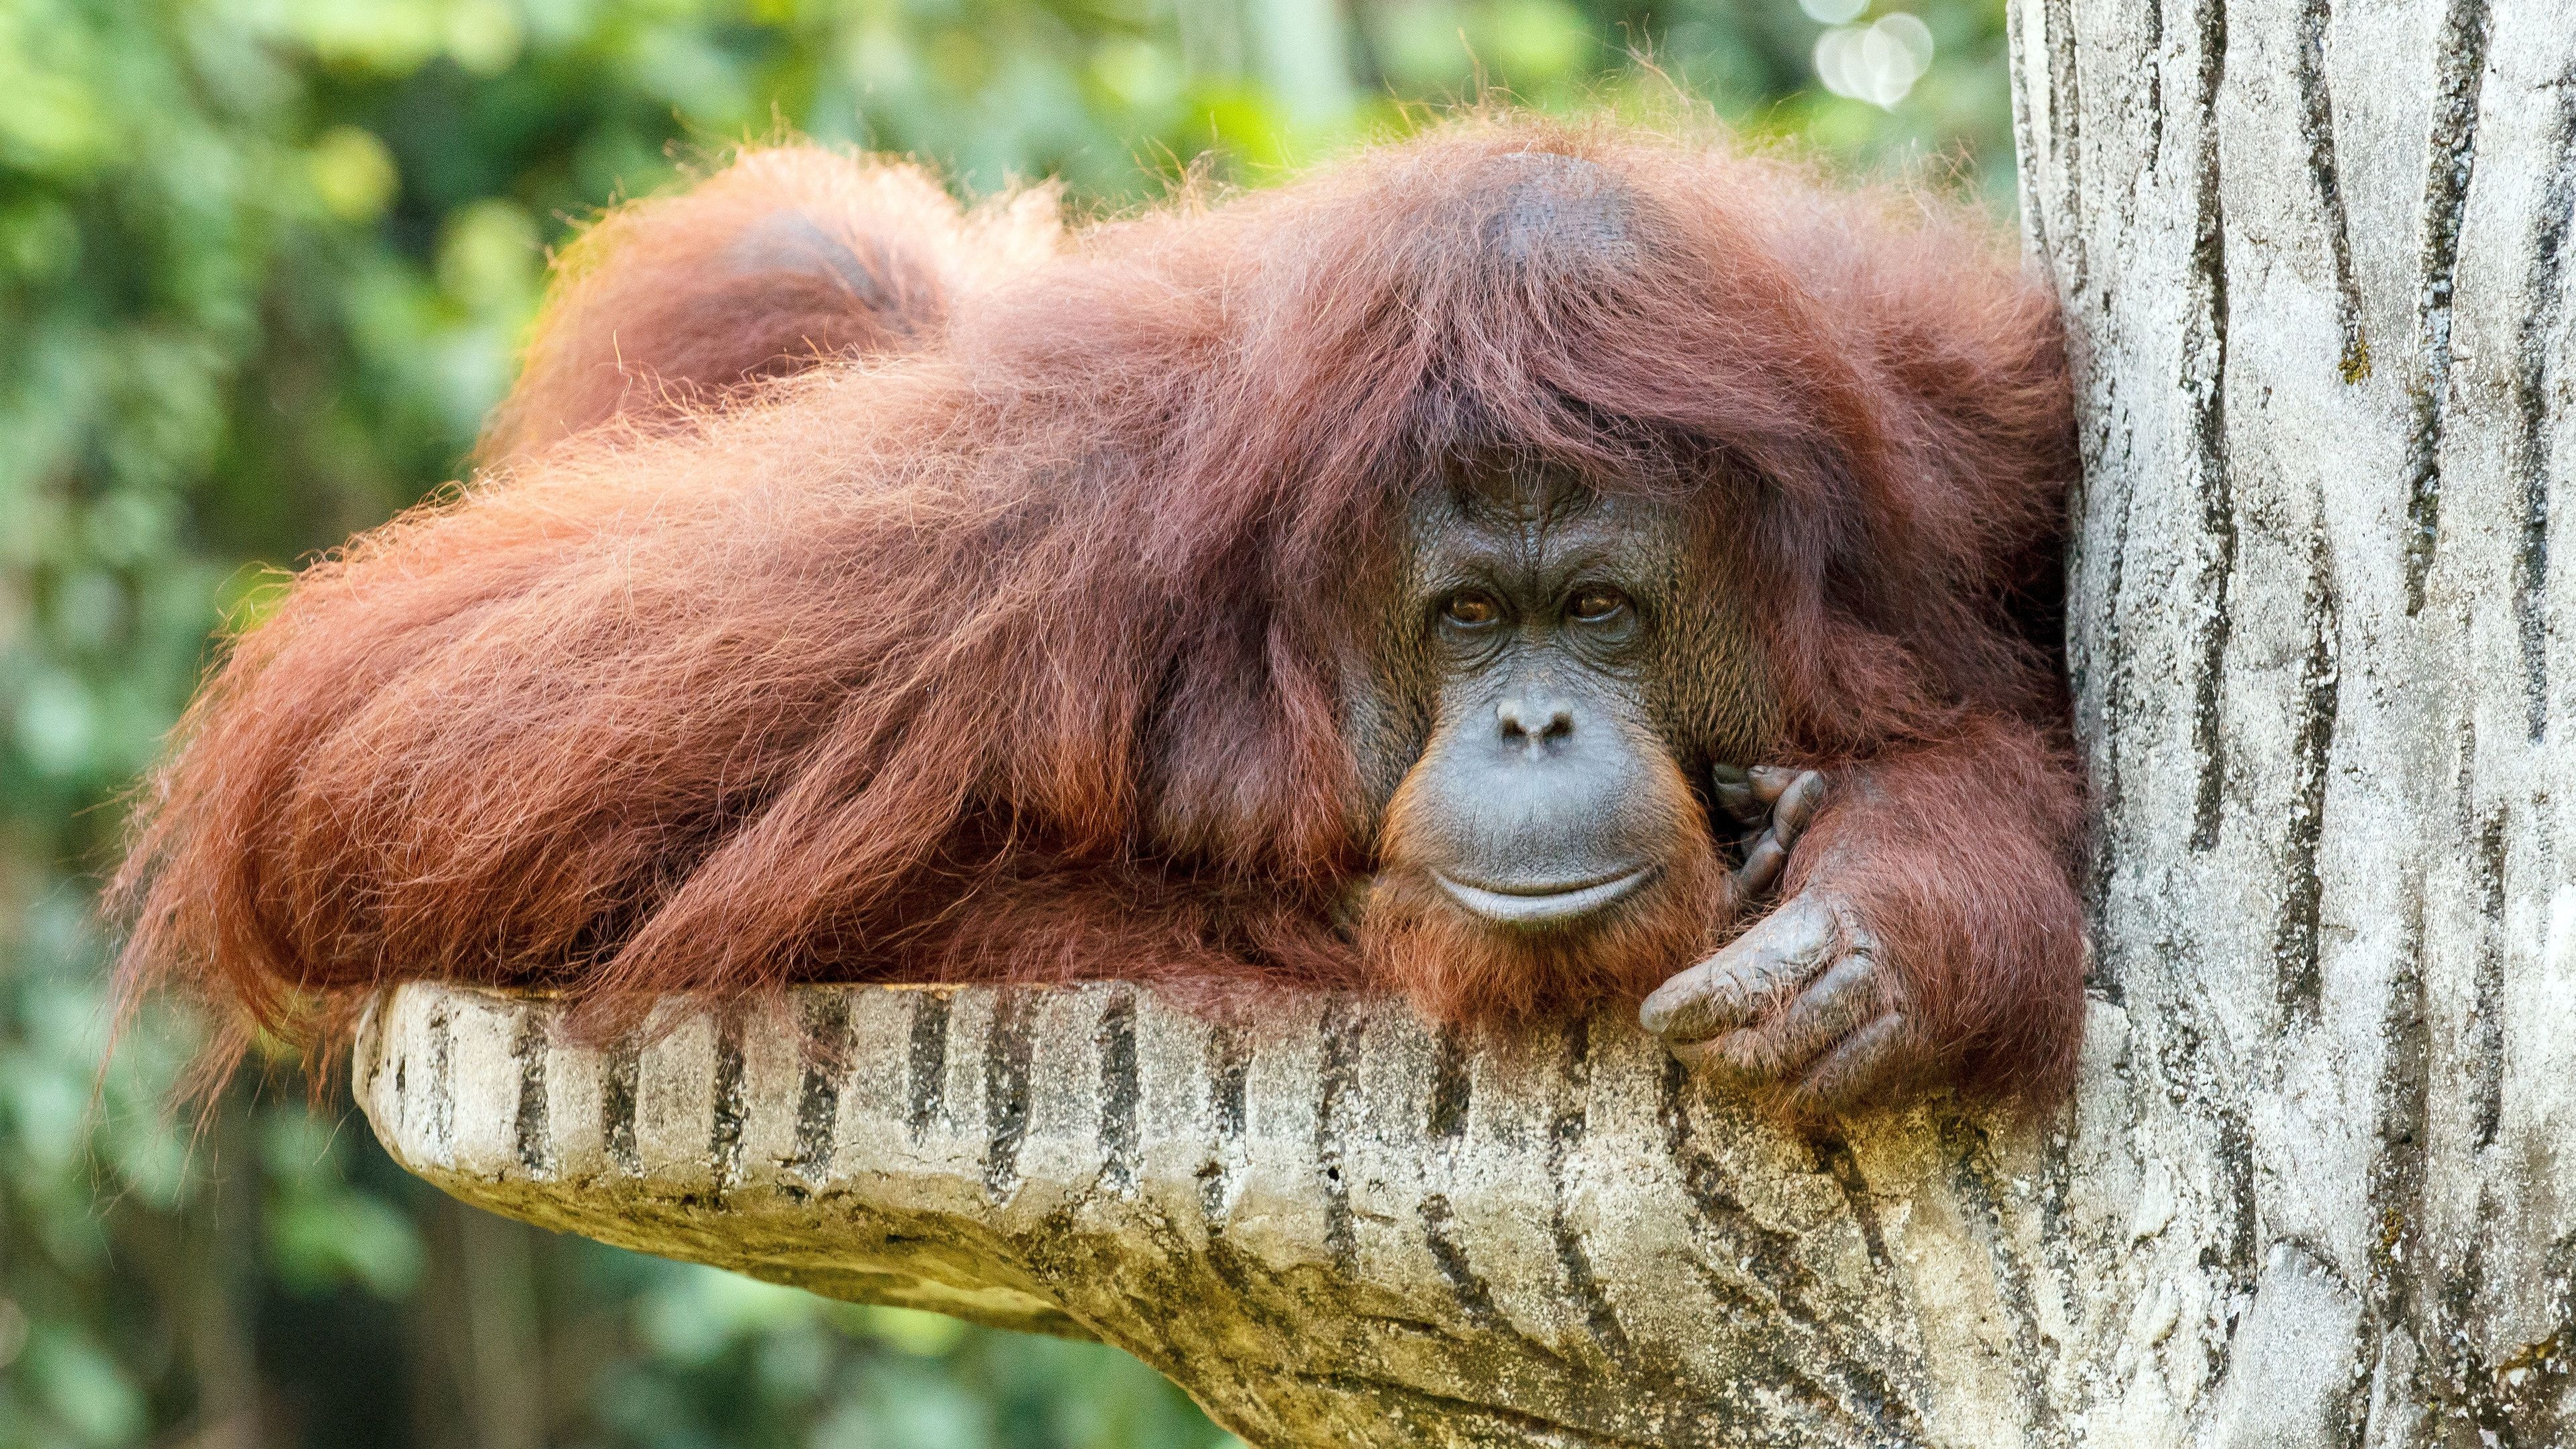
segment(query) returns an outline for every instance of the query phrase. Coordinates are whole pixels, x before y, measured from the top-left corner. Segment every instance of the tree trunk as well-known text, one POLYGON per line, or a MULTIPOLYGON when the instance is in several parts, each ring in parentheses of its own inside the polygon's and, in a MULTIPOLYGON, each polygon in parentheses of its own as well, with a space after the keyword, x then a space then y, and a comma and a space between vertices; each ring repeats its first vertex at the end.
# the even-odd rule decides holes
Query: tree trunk
POLYGON ((395 1156, 464 1198, 540 1223, 855 1298, 1103 1339, 1138 1353, 1256 1444, 2541 1446, 2576 1436, 2576 885, 2560 855, 2576 791, 2561 792, 2575 662, 2552 674, 2551 486, 2570 419, 2562 257, 2576 195, 2576 30, 2549 0, 2238 1, 2027 0, 2013 20, 2027 227, 2076 335, 2086 459, 2070 631, 2082 731, 2100 794, 2096 991, 2076 1103, 2035 1131, 1930 1105, 1811 1143, 1686 1080, 1623 1018, 1481 1046, 1425 1028, 1396 1005, 1321 997, 1225 1023, 1124 985, 1023 992, 821 988, 715 1012, 673 1002, 656 1030, 598 1051, 560 1041, 550 1001, 415 984, 381 999, 359 1045, 359 1096, 395 1156))
POLYGON ((2014 23, 2027 230, 2063 296, 2078 340, 2086 471, 2072 581, 2072 663, 2100 807, 2096 981, 2108 1076, 2090 1078, 2045 1253, 2066 1263, 2086 1327, 2058 1347, 2049 1400, 2102 1434, 2167 1445, 2205 1427, 2229 1444, 2556 1445, 2576 1440, 2576 1152, 2576 879, 2569 872, 2572 659, 2551 660, 2568 585, 2552 575, 2552 480, 2565 477, 2570 418, 2564 246, 2576 193, 2576 28, 2562 0, 2150 4, 2051 0, 2023 6, 2014 23))

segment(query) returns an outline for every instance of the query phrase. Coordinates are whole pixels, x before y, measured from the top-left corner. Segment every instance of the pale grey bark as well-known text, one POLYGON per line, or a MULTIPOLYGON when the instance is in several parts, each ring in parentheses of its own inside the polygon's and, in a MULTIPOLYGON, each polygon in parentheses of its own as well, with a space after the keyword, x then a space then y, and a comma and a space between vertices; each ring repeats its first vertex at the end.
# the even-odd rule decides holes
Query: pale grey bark
MULTIPOLYGON (((2087 470, 2073 575, 2073 667, 2102 810, 2097 987, 2129 1020, 2127 1091, 2084 1100, 2085 1129, 2141 1176, 2136 1250, 2093 1260, 2096 1313, 2181 1314, 2161 1345, 2068 1345, 2087 1371, 2063 1401, 2142 1443, 2181 1443, 2195 1429, 2228 1443, 2564 1445, 2576 1437, 2569 1368, 2576 1326, 2576 877, 2569 872, 2572 663, 2557 644, 2570 593, 2553 497, 2566 480, 2571 410, 2564 246, 2576 190, 2576 22, 2560 0, 2142 4, 2046 0, 2015 16, 2027 224, 2075 324, 2087 470), (2226 1429, 2320 1393, 2313 1430, 2226 1429), (2336 1365, 2326 1378, 2303 1378, 2290 1358, 2336 1365)), ((2074 1177, 2069 1208, 2115 1207, 2115 1178, 2074 1177)))
POLYGON ((1811 1143, 1688 1081, 1621 1019, 1482 1047, 1425 1029, 1396 1005, 1312 998, 1225 1023, 1126 985, 1031 993, 822 987, 719 1011, 672 1003, 655 1030, 596 1051, 560 1039, 551 1001, 414 985, 380 1000, 359 1046, 359 1097, 396 1157, 466 1199, 547 1225, 861 1299, 1109 1340, 1155 1363, 1256 1444, 2541 1446, 2576 1440, 2576 876, 2568 867, 2576 665, 2557 645, 2570 591, 2554 505, 2572 443, 2565 244, 2576 199, 2576 27, 2553 0, 2024 0, 2013 20, 2027 228, 2076 334, 2086 464, 2070 628, 2082 732, 2100 795, 2096 991, 2077 1101, 2035 1130, 1930 1105, 1811 1143))
POLYGON ((1818 1145, 1770 1130, 1725 1095, 1701 1091, 1634 1025, 1613 1017, 1481 1048, 1424 1027, 1400 1004, 1333 997, 1279 1000, 1231 1023, 1123 984, 1031 991, 816 987, 716 1011, 676 1005, 638 1034, 596 1050, 567 1043, 552 1000, 414 984, 378 1002, 358 1046, 357 1096, 395 1157, 460 1197, 537 1223, 856 1299, 927 1307, 1002 1326, 1104 1338, 1164 1369, 1255 1444, 2006 1444, 2047 1393, 2031 1370, 2060 1311, 2044 1302, 2038 1235, 2050 1185, 2037 1146, 1931 1111, 1818 1145))

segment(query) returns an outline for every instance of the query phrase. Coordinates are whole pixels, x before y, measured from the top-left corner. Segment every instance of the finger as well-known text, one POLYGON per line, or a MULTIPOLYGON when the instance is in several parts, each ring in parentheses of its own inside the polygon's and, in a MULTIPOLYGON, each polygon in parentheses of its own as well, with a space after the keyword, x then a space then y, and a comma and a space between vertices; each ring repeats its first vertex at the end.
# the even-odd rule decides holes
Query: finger
POLYGON ((1722 950, 1665 982, 1640 1005, 1640 1020, 1647 1030, 1688 1040, 1745 1025, 1823 967, 1837 926, 1830 908, 1804 897, 1782 906, 1722 950))
POLYGON ((1776 882, 1788 857, 1788 850, 1775 833, 1766 831, 1747 852, 1745 860, 1732 875, 1737 902, 1744 902, 1770 889, 1776 882))
POLYGON ((1807 1069, 1792 1092, 1792 1106, 1803 1115, 1847 1113, 1883 1097, 1893 1082, 1910 1070, 1914 1048, 1903 1014, 1891 1010, 1855 1030, 1807 1069))
POLYGON ((1767 1084, 1797 1076, 1846 1036, 1885 1010, 1879 991, 1877 971, 1869 958, 1856 956, 1844 959, 1768 1021, 1721 1035, 1708 1044, 1736 1077, 1767 1084))
POLYGON ((1749 1034, 1762 1038, 1784 1070, 1811 1061, 1846 1036, 1887 1009, 1880 986, 1881 973, 1870 956, 1855 954, 1846 956, 1792 1000, 1778 1015, 1753 1029, 1749 1034))
POLYGON ((1837 941, 1840 929, 1833 909, 1821 900, 1804 894, 1776 910, 1718 953, 1669 979, 1641 1004, 1639 1020, 1647 1031, 1682 1040, 1696 1040, 1744 1025, 1821 968, 1837 941))
POLYGON ((1742 767, 1725 764, 1711 766, 1712 800, 1722 811, 1741 825, 1756 826, 1762 824, 1769 808, 1756 797, 1748 771, 1742 767))
POLYGON ((1827 781, 1820 771, 1804 771, 1783 790, 1772 811, 1771 830, 1785 845, 1793 844, 1810 822, 1824 799, 1827 781))
POLYGON ((1796 767, 1780 766, 1754 766, 1747 771, 1748 782, 1756 798, 1766 807, 1773 806, 1804 772, 1796 767))

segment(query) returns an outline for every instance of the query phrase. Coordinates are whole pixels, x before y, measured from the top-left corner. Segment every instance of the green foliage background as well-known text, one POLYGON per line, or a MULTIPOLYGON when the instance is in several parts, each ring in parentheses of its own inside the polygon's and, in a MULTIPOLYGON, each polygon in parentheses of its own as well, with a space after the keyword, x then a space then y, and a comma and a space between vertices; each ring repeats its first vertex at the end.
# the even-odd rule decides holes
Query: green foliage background
POLYGON ((166 1008, 134 1026, 102 1076, 104 943, 91 898, 119 830, 119 799, 188 695, 220 618, 254 604, 263 581, 449 480, 505 383, 551 247, 602 204, 669 184, 678 164, 779 129, 925 157, 968 193, 1053 174, 1088 208, 1141 204, 1199 157, 1224 180, 1250 185, 1493 88, 1542 108, 1696 102, 1753 131, 1794 134, 1869 165, 1948 155, 1968 184, 2009 205, 2001 0, 1595 0, 0 0, 0 1447, 133 1445, 1102 1446, 1213 1446, 1224 1437, 1157 1377, 1113 1350, 967 1329, 932 1316, 851 1307, 544 1234, 460 1208, 391 1168, 358 1120, 307 1114, 289 1064, 229 1095, 196 1138, 160 1111, 190 1034, 166 1008), (1831 20, 1854 38, 1892 7, 1914 11, 1932 39, 1931 68, 1889 107, 1825 94, 1813 62, 1831 20))

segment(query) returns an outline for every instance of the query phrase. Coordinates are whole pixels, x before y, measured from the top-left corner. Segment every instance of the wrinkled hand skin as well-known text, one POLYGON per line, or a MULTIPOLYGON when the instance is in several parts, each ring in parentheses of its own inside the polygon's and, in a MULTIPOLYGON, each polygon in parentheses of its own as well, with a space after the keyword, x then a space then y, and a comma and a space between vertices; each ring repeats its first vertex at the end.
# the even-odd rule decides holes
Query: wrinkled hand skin
MULTIPOLYGON (((1741 1085, 1801 1121, 1844 1115, 1888 1096, 1914 1071, 1918 1054, 1914 1036, 1876 938, 1851 904, 1826 885, 1811 884, 1717 953, 1669 979, 1643 1002, 1639 1019, 1688 1067, 1741 1085)), ((1823 801, 1827 779, 1815 771, 1758 767, 1749 771, 1717 771, 1713 793, 1719 806, 1748 827, 1763 826, 1731 883, 1739 909, 1775 886, 1791 850, 1823 801)))

